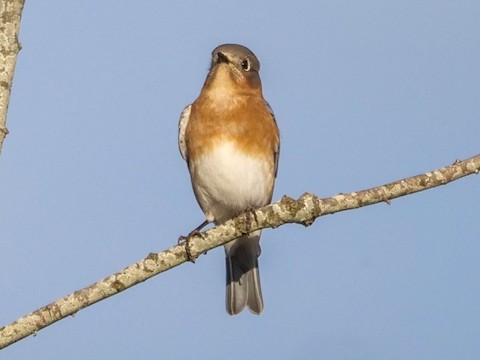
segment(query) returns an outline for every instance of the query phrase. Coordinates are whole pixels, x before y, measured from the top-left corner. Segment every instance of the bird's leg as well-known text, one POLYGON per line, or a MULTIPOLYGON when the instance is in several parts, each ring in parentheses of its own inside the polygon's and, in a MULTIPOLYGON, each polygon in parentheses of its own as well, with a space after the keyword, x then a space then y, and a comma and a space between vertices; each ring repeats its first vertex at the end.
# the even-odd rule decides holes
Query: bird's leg
POLYGON ((187 236, 183 236, 183 235, 179 237, 178 242, 179 244, 182 243, 189 238, 190 238, 197 235, 199 236, 203 236, 202 235, 200 232, 200 230, 204 228, 205 226, 209 224, 209 220, 205 220, 198 226, 190 232, 187 236))
POLYGON ((195 259, 192 257, 189 242, 191 238, 195 236, 199 236, 203 238, 203 236, 200 230, 210 223, 207 219, 189 233, 187 236, 180 236, 178 240, 178 244, 185 244, 185 251, 187 255, 187 259, 193 263, 195 262, 195 259))

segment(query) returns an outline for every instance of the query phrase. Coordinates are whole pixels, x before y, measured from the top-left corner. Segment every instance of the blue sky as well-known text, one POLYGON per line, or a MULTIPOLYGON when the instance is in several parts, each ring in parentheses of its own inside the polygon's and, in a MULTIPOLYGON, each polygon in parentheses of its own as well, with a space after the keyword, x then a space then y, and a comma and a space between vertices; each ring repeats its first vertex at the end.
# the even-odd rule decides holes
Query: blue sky
MULTIPOLYGON (((308 191, 322 197, 364 189, 440 167, 479 153, 480 115, 480 3, 473 1, 250 1, 237 2, 199 1, 156 2, 32 1, 25 4, 20 37, 23 47, 18 60, 8 118, 9 133, 0 156, 0 287, 0 325, 4 325, 33 310, 119 270, 151 253, 166 249, 204 219, 191 190, 187 169, 177 149, 177 121, 182 108, 196 98, 208 71, 211 49, 222 43, 241 43, 252 49, 260 59, 264 93, 275 112, 281 132, 282 150, 274 200, 286 194, 295 198, 308 191)), ((480 209, 480 178, 472 175, 453 184, 383 204, 321 218, 308 228, 291 225, 263 232, 260 266, 266 311, 259 318, 246 312, 231 318, 224 311, 224 250, 216 249, 193 264, 184 265, 82 311, 2 351, 5 359, 103 359, 158 358, 247 359, 480 359, 480 245, 478 228, 480 209)))

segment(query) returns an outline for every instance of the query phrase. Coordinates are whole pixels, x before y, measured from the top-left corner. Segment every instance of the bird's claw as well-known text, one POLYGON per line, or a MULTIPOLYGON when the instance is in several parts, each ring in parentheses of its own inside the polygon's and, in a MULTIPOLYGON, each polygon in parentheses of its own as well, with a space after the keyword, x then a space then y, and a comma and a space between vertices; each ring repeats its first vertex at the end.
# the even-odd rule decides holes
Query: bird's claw
POLYGON ((192 230, 187 236, 180 236, 178 239, 178 244, 181 245, 183 244, 185 248, 185 252, 187 257, 187 260, 193 263, 195 263, 195 259, 196 259, 192 254, 191 250, 190 241, 191 238, 197 236, 204 238, 203 234, 197 229, 192 230))
POLYGON ((258 220, 256 212, 254 208, 248 208, 242 212, 245 214, 245 232, 247 236, 251 231, 251 222, 252 216, 256 223, 258 223, 258 220))

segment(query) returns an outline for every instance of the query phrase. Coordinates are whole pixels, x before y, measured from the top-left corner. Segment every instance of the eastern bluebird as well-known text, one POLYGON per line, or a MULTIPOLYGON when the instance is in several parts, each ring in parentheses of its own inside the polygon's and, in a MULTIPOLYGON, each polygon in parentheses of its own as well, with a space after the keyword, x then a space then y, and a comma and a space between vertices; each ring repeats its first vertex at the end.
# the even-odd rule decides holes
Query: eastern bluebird
MULTIPOLYGON (((279 133, 272 109, 263 97, 261 82, 259 75, 260 64, 256 56, 246 47, 234 44, 225 44, 213 49, 211 66, 203 87, 197 99, 183 110, 179 123, 179 146, 181 154, 187 163, 195 196, 206 217, 206 221, 199 226, 196 231, 211 222, 216 224, 221 223, 244 211, 270 204, 277 170, 280 147, 279 133)), ((253 314, 260 314, 264 308, 259 276, 258 259, 261 253, 259 242, 261 231, 256 231, 239 238, 225 245, 227 278, 226 291, 226 310, 231 315, 239 314, 246 305, 253 314)))

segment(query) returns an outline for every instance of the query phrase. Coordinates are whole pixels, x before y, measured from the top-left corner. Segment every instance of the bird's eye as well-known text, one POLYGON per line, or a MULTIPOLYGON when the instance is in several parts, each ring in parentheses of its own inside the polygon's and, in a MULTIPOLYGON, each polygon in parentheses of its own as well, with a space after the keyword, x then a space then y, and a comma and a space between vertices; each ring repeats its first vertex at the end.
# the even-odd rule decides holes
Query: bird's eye
POLYGON ((251 66, 250 62, 248 58, 244 59, 241 63, 241 67, 246 71, 249 71, 251 67, 251 66))

